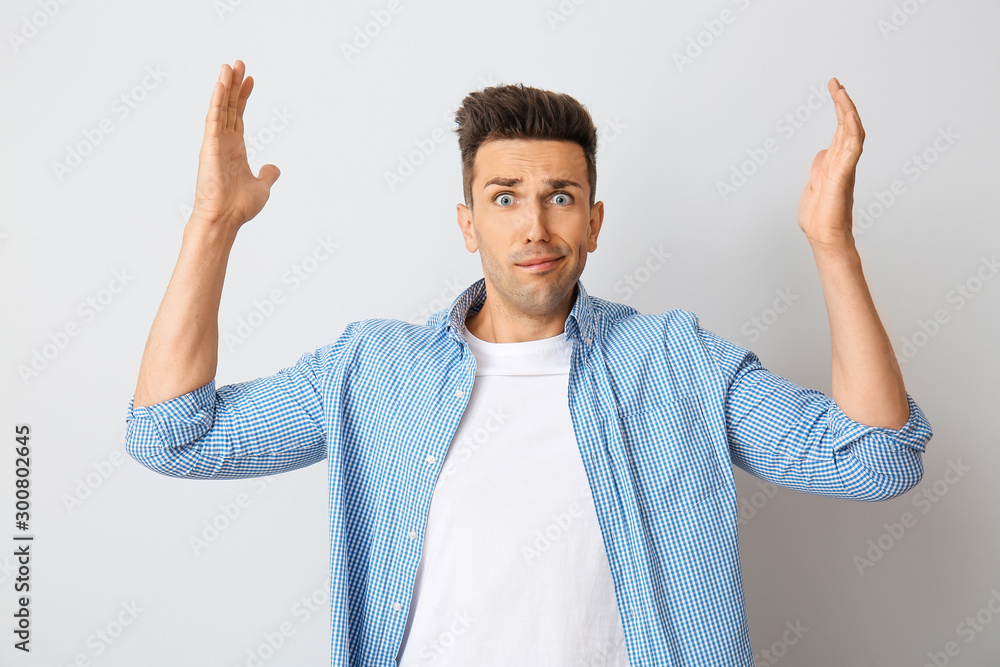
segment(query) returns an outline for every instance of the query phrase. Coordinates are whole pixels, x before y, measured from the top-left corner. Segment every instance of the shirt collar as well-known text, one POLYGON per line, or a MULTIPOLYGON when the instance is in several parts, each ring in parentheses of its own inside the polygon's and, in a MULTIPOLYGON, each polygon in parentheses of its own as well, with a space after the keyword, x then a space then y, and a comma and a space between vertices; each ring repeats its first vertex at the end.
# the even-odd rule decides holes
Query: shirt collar
MULTIPOLYGON (((564 330, 567 340, 580 339, 588 346, 595 340, 597 328, 594 323, 593 304, 582 283, 579 279, 576 284, 577 294, 574 304, 564 324, 564 330)), ((447 325, 450 335, 457 340, 464 340, 465 320, 471 311, 480 309, 486 300, 485 278, 480 278, 466 289, 456 298, 447 315, 447 325)))

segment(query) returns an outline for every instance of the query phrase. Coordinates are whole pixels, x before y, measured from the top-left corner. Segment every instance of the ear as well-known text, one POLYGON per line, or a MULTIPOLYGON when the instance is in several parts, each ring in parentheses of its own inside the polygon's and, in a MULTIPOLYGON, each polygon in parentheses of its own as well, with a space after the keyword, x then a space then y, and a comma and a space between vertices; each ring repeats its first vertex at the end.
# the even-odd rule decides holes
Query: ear
POLYGON ((457 222, 465 241, 465 246, 470 253, 475 253, 478 249, 478 245, 474 234, 472 214, 471 210, 464 204, 459 203, 457 206, 457 222))
POLYGON ((604 206, 603 201, 596 201, 591 210, 591 215, 589 224, 588 247, 588 252, 594 252, 597 247, 597 238, 603 223, 604 211, 604 206))

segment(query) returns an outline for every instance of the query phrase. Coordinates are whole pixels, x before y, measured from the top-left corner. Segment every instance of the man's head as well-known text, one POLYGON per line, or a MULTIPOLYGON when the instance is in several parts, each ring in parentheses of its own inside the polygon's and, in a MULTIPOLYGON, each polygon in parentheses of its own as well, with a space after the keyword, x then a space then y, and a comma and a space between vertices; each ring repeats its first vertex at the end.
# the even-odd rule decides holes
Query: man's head
POLYGON ((470 252, 480 251, 488 292, 512 319, 543 318, 563 308, 584 268, 588 252, 594 251, 603 216, 603 202, 595 202, 597 133, 589 112, 571 96, 519 85, 495 86, 467 95, 455 116, 462 158, 465 204, 458 204, 458 222, 470 252), (553 264, 529 268, 529 264, 554 257, 553 264))
POLYGON ((597 133, 590 114, 577 100, 565 94, 515 84, 489 87, 466 96, 456 113, 457 132, 461 154, 465 203, 470 209, 474 208, 473 183, 476 175, 475 158, 481 145, 487 141, 509 139, 570 141, 581 146, 587 165, 587 182, 589 186, 589 206, 595 204, 597 133))

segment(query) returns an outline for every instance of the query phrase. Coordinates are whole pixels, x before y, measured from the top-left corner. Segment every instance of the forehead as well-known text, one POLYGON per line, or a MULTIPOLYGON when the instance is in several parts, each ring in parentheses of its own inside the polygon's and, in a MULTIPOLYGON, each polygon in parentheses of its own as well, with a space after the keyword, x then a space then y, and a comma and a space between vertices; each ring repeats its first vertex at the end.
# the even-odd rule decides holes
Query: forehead
POLYGON ((582 148, 579 144, 569 141, 543 140, 503 139, 484 142, 478 149, 475 160, 475 179, 481 183, 496 177, 522 178, 526 180, 541 179, 572 178, 582 183, 586 182, 587 168, 586 159, 582 148))

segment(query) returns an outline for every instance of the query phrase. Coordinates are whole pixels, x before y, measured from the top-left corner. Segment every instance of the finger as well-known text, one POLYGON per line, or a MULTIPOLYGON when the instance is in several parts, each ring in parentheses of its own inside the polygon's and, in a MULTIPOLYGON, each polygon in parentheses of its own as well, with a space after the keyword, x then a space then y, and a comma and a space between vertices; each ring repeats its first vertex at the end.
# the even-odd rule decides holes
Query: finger
POLYGON ((842 87, 841 99, 843 99, 847 112, 847 119, 853 136, 857 137, 859 142, 863 142, 865 135, 864 129, 860 117, 855 104, 845 89, 842 87))
POLYGON ((247 100, 253 88, 253 77, 247 76, 242 85, 237 106, 237 115, 235 125, 235 129, 241 136, 244 129, 243 113, 247 103, 247 100))
POLYGON ((258 179, 264 182, 270 188, 280 175, 280 171, 274 164, 264 164, 259 171, 258 179))
POLYGON ((247 76, 243 82, 238 101, 237 108, 237 116, 242 119, 247 100, 253 88, 254 81, 251 76, 247 76))
POLYGON ((223 65, 218 79, 214 85, 207 115, 205 133, 218 135, 223 126, 225 117, 226 89, 226 71, 227 65, 223 65))
POLYGON ((228 100, 226 128, 234 128, 237 114, 237 104, 245 70, 245 66, 241 60, 236 60, 234 64, 232 80, 229 87, 228 94, 228 100))
POLYGON ((822 167, 827 150, 826 148, 817 153, 811 165, 810 174, 810 179, 816 177, 819 173, 822 167))
POLYGON ((833 141, 838 147, 851 153, 856 153, 860 154, 864 139, 864 130, 856 106, 844 87, 837 79, 832 78, 829 85, 834 102, 838 120, 838 127, 833 141))
POLYGON ((809 177, 806 186, 806 190, 811 190, 816 188, 822 179, 824 167, 825 157, 827 153, 827 149, 823 149, 818 152, 811 164, 809 177))

